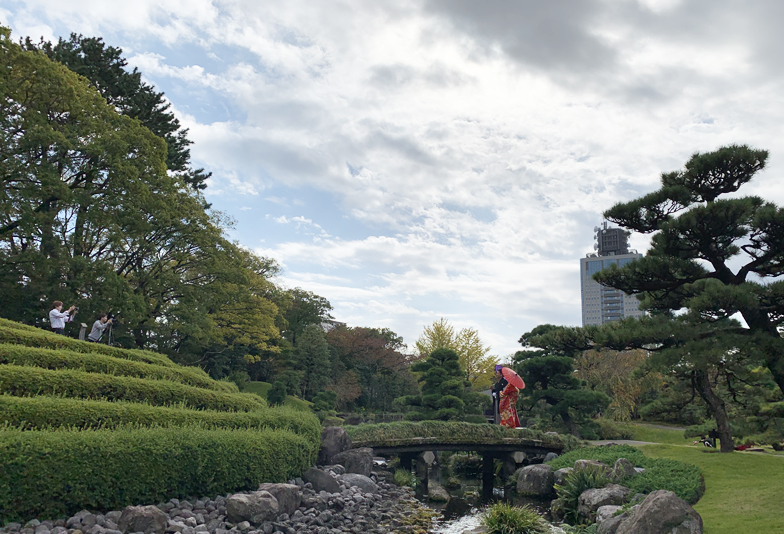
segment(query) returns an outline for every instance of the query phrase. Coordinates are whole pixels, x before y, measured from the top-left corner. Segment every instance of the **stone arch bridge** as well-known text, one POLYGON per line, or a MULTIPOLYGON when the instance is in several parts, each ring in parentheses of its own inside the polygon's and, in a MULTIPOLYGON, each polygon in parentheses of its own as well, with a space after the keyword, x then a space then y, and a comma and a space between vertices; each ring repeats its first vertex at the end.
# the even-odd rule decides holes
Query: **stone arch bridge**
MULTIPOLYGON (((552 432, 552 439, 544 440, 525 438, 494 437, 462 439, 458 436, 448 438, 440 437, 414 437, 397 439, 364 440, 352 442, 352 448, 372 448, 374 455, 387 457, 396 456, 400 458, 401 467, 410 471, 412 467, 416 467, 416 475, 423 491, 427 493, 430 468, 435 460, 435 451, 466 451, 475 452, 482 455, 482 499, 488 501, 492 498, 494 474, 493 462, 496 458, 503 462, 502 477, 506 482, 522 463, 542 463, 548 453, 560 454, 565 447, 556 434, 552 432)), ((512 487, 508 485, 504 487, 505 497, 509 495, 508 490, 512 487)))

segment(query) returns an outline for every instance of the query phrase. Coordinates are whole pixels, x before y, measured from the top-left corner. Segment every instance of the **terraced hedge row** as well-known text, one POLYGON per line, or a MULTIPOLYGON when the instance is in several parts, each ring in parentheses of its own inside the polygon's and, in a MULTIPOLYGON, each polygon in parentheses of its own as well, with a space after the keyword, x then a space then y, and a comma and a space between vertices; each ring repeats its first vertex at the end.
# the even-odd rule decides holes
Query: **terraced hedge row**
POLYGON ((297 476, 314 463, 319 443, 285 430, 210 430, 195 428, 153 428, 86 431, 0 431, 0 523, 13 520, 66 517, 86 507, 95 510, 118 509, 130 504, 161 502, 174 497, 213 495, 257 488, 260 482, 281 482, 297 476))
POLYGON ((51 370, 68 369, 119 376, 167 380, 197 387, 230 393, 237 393, 237 387, 234 383, 215 381, 199 368, 194 367, 170 366, 146 363, 95 353, 82 353, 66 350, 44 349, 0 342, 0 364, 11 364, 21 366, 33 366, 51 370))
POLYGON ((82 509, 99 511, 193 495, 213 495, 257 488, 259 483, 289 480, 313 465, 320 442, 321 426, 315 414, 286 408, 270 408, 259 395, 240 393, 233 383, 214 381, 199 368, 178 366, 164 356, 149 351, 129 350, 79 341, 0 318, 0 525, 11 520, 64 517, 82 509))
POLYGON ((217 429, 281 429, 294 432, 313 442, 320 441, 321 425, 316 417, 293 408, 279 407, 249 412, 223 412, 208 410, 201 411, 179 408, 152 406, 129 402, 114 402, 47 397, 16 397, 9 395, 0 395, 0 423, 22 430, 40 430, 64 427, 75 429, 111 429, 129 426, 148 427, 198 427, 217 429))
POLYGON ((138 361, 166 366, 178 366, 165 356, 154 352, 134 349, 123 349, 102 344, 88 342, 49 332, 3 319, 0 319, 0 343, 10 343, 40 348, 59 349, 65 349, 83 353, 98 353, 125 359, 138 361))
POLYGON ((155 380, 102 374, 71 370, 51 370, 34 367, 26 367, 6 364, 0 366, 0 391, 15 396, 35 396, 40 395, 99 400, 120 400, 144 403, 156 406, 184 405, 189 408, 200 410, 235 411, 248 411, 266 408, 266 401, 255 395, 239 393, 227 393, 199 388, 165 380, 155 380))

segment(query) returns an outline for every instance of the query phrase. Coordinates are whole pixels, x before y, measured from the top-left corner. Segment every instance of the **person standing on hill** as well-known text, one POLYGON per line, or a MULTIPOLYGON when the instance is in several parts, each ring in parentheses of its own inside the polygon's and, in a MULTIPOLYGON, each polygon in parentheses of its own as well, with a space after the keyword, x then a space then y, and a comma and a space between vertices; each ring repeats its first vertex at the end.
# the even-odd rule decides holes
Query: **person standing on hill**
POLYGON ((65 323, 71 321, 73 312, 76 310, 76 306, 72 306, 65 312, 62 311, 63 305, 63 301, 53 301, 52 308, 49 313, 50 326, 54 333, 64 335, 64 331, 65 323))
POLYGON ((108 318, 107 314, 106 313, 99 315, 99 319, 95 321, 92 327, 91 331, 87 337, 87 341, 96 343, 99 342, 103 334, 104 330, 108 327, 113 323, 113 319, 108 318))

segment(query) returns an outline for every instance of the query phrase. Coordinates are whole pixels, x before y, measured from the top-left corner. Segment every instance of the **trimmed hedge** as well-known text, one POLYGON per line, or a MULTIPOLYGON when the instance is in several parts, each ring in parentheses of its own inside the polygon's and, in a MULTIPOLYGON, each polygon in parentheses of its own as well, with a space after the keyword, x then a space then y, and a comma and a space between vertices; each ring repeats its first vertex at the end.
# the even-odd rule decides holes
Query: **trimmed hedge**
POLYGON ((12 344, 0 343, 0 364, 12 364, 22 366, 33 366, 52 370, 63 369, 71 369, 94 373, 142 378, 168 380, 202 388, 226 392, 237 392, 234 383, 214 381, 201 368, 163 366, 124 359, 97 353, 80 353, 68 350, 44 349, 12 344))
POLYGON ((703 476, 699 468, 691 464, 675 460, 647 458, 638 448, 627 445, 616 445, 612 446, 588 447, 572 451, 553 460, 549 464, 555 469, 573 466, 577 459, 596 460, 611 466, 620 458, 626 458, 636 467, 644 467, 646 471, 631 477, 623 479, 619 483, 631 489, 633 493, 648 493, 662 489, 674 492, 681 498, 692 504, 696 503, 704 493, 705 489, 703 476))
POLYGON ((481 442, 493 443, 508 438, 535 440, 541 441, 547 446, 563 448, 563 451, 569 451, 579 447, 581 442, 576 437, 569 435, 546 435, 541 431, 529 429, 512 429, 497 425, 468 423, 464 422, 426 421, 416 422, 400 421, 391 423, 367 424, 345 427, 352 441, 360 444, 364 442, 378 445, 391 444, 397 440, 405 440, 419 438, 435 438, 446 443, 481 442))
POLYGON ((168 406, 181 404, 191 409, 210 409, 220 411, 249 411, 266 407, 266 402, 258 396, 251 394, 217 392, 165 380, 153 380, 85 372, 73 370, 53 370, 12 365, 0 365, 0 392, 18 396, 31 396, 42 395, 101 400, 121 400, 146 403, 157 406, 168 406))
POLYGON ((249 412, 224 412, 153 406, 119 401, 115 402, 58 398, 41 396, 35 397, 16 397, 8 395, 0 395, 0 423, 22 430, 41 430, 65 427, 76 429, 110 429, 133 425, 140 427, 154 427, 199 426, 218 429, 260 428, 285 429, 304 436, 310 441, 319 441, 322 427, 314 413, 307 414, 289 407, 278 407, 249 412))
POLYGON ((18 324, 4 319, 0 325, 0 343, 9 343, 41 348, 46 348, 60 350, 65 349, 83 353, 98 353, 120 358, 167 366, 173 366, 177 365, 164 355, 149 351, 134 349, 123 349, 98 343, 92 343, 48 332, 30 327, 18 328, 7 323, 18 324))
POLYGON ((84 431, 0 431, 0 522, 41 518, 67 517, 82 509, 113 510, 140 503, 151 503, 189 496, 205 496, 256 489, 261 482, 282 482, 298 476, 315 462, 319 443, 284 430, 211 430, 187 428, 157 428, 84 431))

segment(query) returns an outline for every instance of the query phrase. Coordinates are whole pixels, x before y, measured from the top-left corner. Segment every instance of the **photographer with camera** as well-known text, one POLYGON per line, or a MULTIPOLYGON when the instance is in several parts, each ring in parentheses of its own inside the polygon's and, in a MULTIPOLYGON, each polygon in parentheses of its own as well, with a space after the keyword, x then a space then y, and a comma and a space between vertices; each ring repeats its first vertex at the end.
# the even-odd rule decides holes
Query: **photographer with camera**
POLYGON ((65 312, 62 311, 63 305, 63 301, 53 301, 52 308, 49 313, 50 326, 54 333, 64 335, 64 331, 65 323, 72 321, 78 309, 76 306, 72 306, 65 312))
POLYGON ((99 342, 102 336, 105 329, 113 324, 113 318, 109 318, 107 314, 105 312, 99 316, 99 319, 95 321, 91 330, 87 337, 87 341, 95 343, 99 342))

